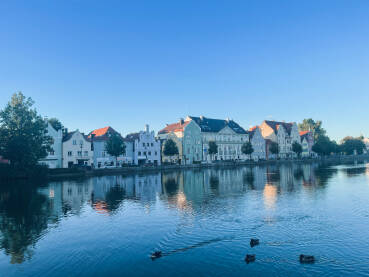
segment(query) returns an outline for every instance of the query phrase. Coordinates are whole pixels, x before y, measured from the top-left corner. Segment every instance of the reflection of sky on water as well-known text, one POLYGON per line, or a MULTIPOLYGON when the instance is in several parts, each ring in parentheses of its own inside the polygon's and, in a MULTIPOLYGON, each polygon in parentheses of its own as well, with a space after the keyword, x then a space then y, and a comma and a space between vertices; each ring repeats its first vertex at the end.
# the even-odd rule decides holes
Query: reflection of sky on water
MULTIPOLYGON (((366 185, 369 179, 369 167, 360 163, 352 166, 327 166, 316 164, 296 165, 240 167, 236 168, 175 171, 152 174, 96 177, 82 180, 71 180, 51 182, 41 187, 30 184, 26 187, 14 185, 0 187, 0 238, 2 253, 0 257, 0 269, 15 270, 7 265, 9 261, 15 264, 31 264, 46 247, 42 242, 51 236, 55 236, 55 244, 62 245, 64 240, 74 242, 68 247, 77 253, 87 247, 82 237, 78 243, 72 239, 80 233, 92 239, 93 243, 89 247, 102 247, 101 242, 112 249, 119 243, 132 247, 144 242, 149 246, 155 239, 160 242, 160 247, 167 247, 169 252, 175 249, 198 249, 187 245, 210 247, 209 241, 217 247, 222 244, 253 233, 262 232, 266 235, 277 236, 279 232, 286 232, 290 236, 295 236, 289 231, 306 224, 307 230, 319 228, 318 222, 325 220, 332 226, 332 221, 341 219, 328 213, 337 210, 354 218, 360 215, 362 223, 368 215, 365 202, 355 190, 347 190, 342 181, 358 188, 364 179, 366 185), (345 201, 345 206, 352 207, 348 211, 335 208, 335 198, 345 201), (310 210, 320 212, 319 219, 310 214, 310 210), (354 204, 347 200, 348 191, 355 200, 354 204), (132 241, 123 241, 127 237, 133 237, 132 241), (81 249, 73 247, 73 243, 78 244, 81 249), (57 230, 63 230, 56 236, 57 230), (83 233, 86 226, 90 228, 83 233)), ((63 254, 63 249, 59 247, 55 252, 56 257, 63 254)), ((283 245, 277 241, 274 245, 283 245)), ((95 259, 89 255, 86 259, 95 259)), ((50 264, 57 261, 49 260, 50 264)))

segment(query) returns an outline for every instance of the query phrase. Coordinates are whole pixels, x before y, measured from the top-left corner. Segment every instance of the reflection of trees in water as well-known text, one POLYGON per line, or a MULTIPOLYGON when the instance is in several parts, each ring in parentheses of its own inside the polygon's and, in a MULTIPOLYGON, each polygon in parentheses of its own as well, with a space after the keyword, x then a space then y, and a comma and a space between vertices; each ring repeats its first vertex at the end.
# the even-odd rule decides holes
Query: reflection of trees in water
POLYGON ((168 196, 173 196, 177 194, 178 192, 178 183, 177 183, 175 178, 169 177, 171 178, 166 179, 164 183, 165 190, 168 196))
POLYGON ((367 169, 366 167, 353 167, 351 168, 346 168, 345 171, 348 177, 353 177, 353 176, 365 174, 367 169))
POLYGON ((294 170, 293 174, 295 179, 300 180, 304 177, 304 173, 301 167, 299 166, 298 168, 294 169, 294 170))
POLYGON ((249 186, 249 188, 253 190, 254 189, 255 189, 254 185, 255 177, 252 169, 248 170, 247 171, 247 172, 243 174, 243 180, 244 184, 250 185, 249 186))
POLYGON ((339 171, 335 168, 327 168, 326 166, 320 165, 322 166, 318 166, 314 171, 314 173, 316 177, 316 184, 321 186, 325 186, 331 178, 333 178, 337 173, 339 171))
POLYGON ((113 212, 118 209, 125 196, 125 191, 122 187, 117 184, 116 185, 110 188, 106 194, 105 198, 106 200, 106 207, 109 212, 113 212))
POLYGON ((209 181, 211 190, 215 193, 219 193, 219 177, 214 175, 211 175, 209 181))
POLYGON ((5 254, 11 256, 11 263, 21 263, 33 256, 33 247, 40 237, 42 232, 48 228, 48 218, 49 214, 48 210, 49 202, 47 197, 39 193, 35 187, 30 184, 13 185, 10 187, 0 187, 0 228, 2 235, 0 239, 0 247, 4 250, 5 254))

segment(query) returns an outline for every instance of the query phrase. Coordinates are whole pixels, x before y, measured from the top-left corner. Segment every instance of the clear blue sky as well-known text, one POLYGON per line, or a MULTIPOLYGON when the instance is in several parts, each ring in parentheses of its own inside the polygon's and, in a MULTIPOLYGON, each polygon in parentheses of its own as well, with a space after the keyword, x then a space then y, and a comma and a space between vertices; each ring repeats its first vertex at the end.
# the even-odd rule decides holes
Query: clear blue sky
POLYGON ((147 122, 156 131, 188 114, 220 118, 232 118, 246 128, 268 119, 298 121, 308 117, 322 120, 330 136, 338 140, 346 135, 369 135, 369 0, 282 1, 197 1, 81 1, 30 1, 2 0, 0 4, 0 108, 4 106, 14 92, 21 91, 35 100, 38 111, 43 115, 59 118, 70 130, 78 128, 85 132, 109 125, 124 134, 142 129, 147 122))

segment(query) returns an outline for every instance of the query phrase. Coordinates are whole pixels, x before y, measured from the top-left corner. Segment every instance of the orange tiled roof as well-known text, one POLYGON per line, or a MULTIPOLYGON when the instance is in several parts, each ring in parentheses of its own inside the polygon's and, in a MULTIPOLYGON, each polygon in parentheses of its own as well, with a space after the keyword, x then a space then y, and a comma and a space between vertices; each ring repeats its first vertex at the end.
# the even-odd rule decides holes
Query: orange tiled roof
POLYGON ((253 131, 257 129, 258 127, 259 126, 254 126, 250 128, 249 131, 253 131))
POLYGON ((310 132, 308 131, 301 131, 300 133, 299 131, 300 136, 306 135, 306 134, 310 132))
POLYGON ((185 121, 182 123, 180 122, 167 125, 165 128, 160 131, 159 130, 159 134, 164 134, 168 133, 173 132, 183 131, 184 127, 188 125, 191 122, 189 121, 185 121))
POLYGON ((111 128, 112 127, 108 126, 103 128, 97 129, 95 130, 90 133, 89 137, 91 137, 91 134, 95 134, 96 137, 105 135, 108 131, 110 127, 111 128))

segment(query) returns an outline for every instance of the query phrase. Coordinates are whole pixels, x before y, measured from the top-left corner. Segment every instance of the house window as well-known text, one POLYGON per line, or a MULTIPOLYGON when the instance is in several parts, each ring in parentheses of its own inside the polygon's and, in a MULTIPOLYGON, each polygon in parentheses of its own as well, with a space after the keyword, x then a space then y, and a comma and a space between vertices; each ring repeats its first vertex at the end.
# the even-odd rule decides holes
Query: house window
POLYGON ((55 156, 55 152, 53 150, 49 152, 49 155, 53 156, 54 154, 55 156))
POLYGON ((153 147, 153 143, 151 143, 151 147, 153 147))
POLYGON ((151 156, 151 151, 150 152, 149 150, 148 155, 151 156))
POLYGON ((81 139, 80 141, 80 145, 83 145, 83 141, 81 139))
POLYGON ((146 152, 142 153, 144 154, 145 157, 147 153, 146 152))
POLYGON ((145 143, 142 143, 143 147, 145 147, 145 143))
POLYGON ((82 151, 78 151, 77 154, 80 158, 82 155, 82 151))
POLYGON ((141 154, 140 150, 138 153, 139 157, 141 154))
POLYGON ((157 155, 157 151, 155 151, 155 155, 157 155))
POLYGON ((72 156, 72 151, 68 151, 68 156, 72 156))
POLYGON ((73 140, 73 145, 77 145, 77 141, 75 140, 73 140))
POLYGON ((88 156, 88 151, 84 151, 84 156, 88 156))

